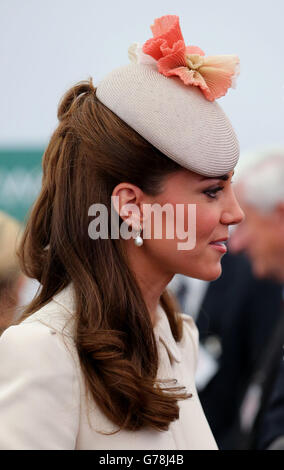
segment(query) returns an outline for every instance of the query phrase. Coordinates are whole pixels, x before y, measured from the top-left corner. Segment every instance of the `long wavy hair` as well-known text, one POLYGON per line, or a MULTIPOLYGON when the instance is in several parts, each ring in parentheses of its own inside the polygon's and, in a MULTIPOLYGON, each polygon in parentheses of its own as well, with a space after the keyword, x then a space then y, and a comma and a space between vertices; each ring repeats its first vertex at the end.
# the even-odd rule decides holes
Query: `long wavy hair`
MULTIPOLYGON (((150 316, 134 273, 130 268, 122 239, 91 239, 88 234, 89 217, 88 208, 95 203, 104 204, 111 212, 111 195, 116 185, 126 181, 136 185, 149 195, 157 195, 162 189, 164 176, 181 169, 179 165, 161 153, 101 103, 96 96, 96 89, 90 79, 78 83, 64 94, 58 108, 58 126, 51 137, 42 160, 43 174, 41 191, 28 217, 22 241, 18 253, 22 269, 27 276, 38 280, 41 285, 40 291, 25 309, 21 318, 23 320, 46 304, 72 281, 74 286, 76 308, 75 341, 87 389, 103 413, 121 429, 136 430, 148 426, 157 430, 167 430, 170 423, 179 417, 178 400, 190 397, 183 386, 174 386, 175 380, 157 381, 158 352, 150 316)), ((178 302, 166 288, 159 300, 167 315, 173 336, 178 343, 182 336, 182 321, 177 314, 178 302)), ((119 216, 119 225, 124 221, 119 216)))

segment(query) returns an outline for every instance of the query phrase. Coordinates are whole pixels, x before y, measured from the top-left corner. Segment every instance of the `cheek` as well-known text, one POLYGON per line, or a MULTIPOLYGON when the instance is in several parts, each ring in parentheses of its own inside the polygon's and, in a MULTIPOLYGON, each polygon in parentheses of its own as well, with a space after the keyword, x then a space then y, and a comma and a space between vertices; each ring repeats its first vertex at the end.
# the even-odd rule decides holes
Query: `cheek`
POLYGON ((212 206, 211 204, 209 208, 207 204, 201 204, 196 206, 196 235, 197 245, 199 241, 200 242, 205 241, 207 242, 212 240, 212 236, 216 228, 220 222, 220 215, 218 210, 212 206))
POLYGON ((159 239, 151 238, 151 240, 145 240, 145 247, 148 258, 155 267, 171 274, 176 273, 180 273, 189 276, 209 281, 217 279, 221 273, 221 267, 220 262, 221 258, 220 253, 216 251, 208 246, 209 242, 221 234, 216 229, 220 223, 220 211, 217 204, 196 204, 196 215, 195 219, 196 231, 196 242, 194 248, 182 249, 177 247, 179 242, 183 243, 190 242, 190 238, 192 234, 192 213, 189 218, 188 207, 186 204, 182 211, 174 212, 175 225, 180 228, 180 233, 186 233, 186 239, 181 240, 177 237, 175 232, 173 239, 167 239, 165 236, 166 231, 164 222, 162 223, 163 227, 163 238, 159 239))
MULTIPOLYGON (((217 205, 205 204, 199 204, 195 204, 195 212, 190 209, 187 204, 183 204, 183 209, 178 210, 175 206, 174 215, 174 219, 169 218, 174 225, 174 235, 176 243, 179 239, 178 233, 179 234, 187 233, 189 237, 193 236, 194 225, 195 226, 196 236, 196 249, 204 243, 207 243, 212 240, 215 231, 220 222, 220 212, 218 209, 217 205)), ((163 223, 163 233, 166 234, 166 228, 163 223)))

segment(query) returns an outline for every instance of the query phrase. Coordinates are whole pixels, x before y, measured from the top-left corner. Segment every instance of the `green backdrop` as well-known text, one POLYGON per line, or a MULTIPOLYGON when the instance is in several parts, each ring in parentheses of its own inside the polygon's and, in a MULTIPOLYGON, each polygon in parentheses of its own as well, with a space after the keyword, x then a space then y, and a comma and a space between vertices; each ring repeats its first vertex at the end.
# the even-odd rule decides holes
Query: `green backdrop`
POLYGON ((43 148, 32 149, 24 148, 17 149, 13 148, 0 148, 0 209, 15 217, 22 223, 40 191, 42 175, 42 157, 44 152, 43 148))

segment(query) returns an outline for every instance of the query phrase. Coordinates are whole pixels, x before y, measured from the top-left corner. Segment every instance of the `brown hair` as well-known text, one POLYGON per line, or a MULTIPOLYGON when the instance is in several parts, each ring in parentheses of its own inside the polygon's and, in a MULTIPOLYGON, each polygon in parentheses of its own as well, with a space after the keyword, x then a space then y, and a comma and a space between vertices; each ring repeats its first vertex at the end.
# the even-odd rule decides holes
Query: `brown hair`
MULTIPOLYGON (((161 190, 163 177, 180 169, 179 165, 161 153, 101 103, 96 96, 96 89, 90 79, 74 85, 63 97, 58 108, 59 124, 52 136, 43 157, 43 170, 42 189, 29 217, 21 246, 18 252, 23 270, 29 277, 36 278, 42 285, 40 292, 25 309, 22 319, 35 312, 72 281, 74 285, 76 304, 76 326, 75 341, 88 390, 104 414, 121 429, 134 430, 149 426, 157 430, 166 430, 171 422, 179 417, 178 399, 185 399, 192 395, 184 392, 184 387, 171 387, 163 388, 157 379, 158 355, 151 319, 135 276, 128 264, 124 245, 121 239, 91 239, 88 234, 89 217, 88 208, 94 203, 102 203, 111 211, 111 197, 114 187, 121 182, 126 181, 139 186, 146 194, 157 195, 161 190), (48 244, 50 249, 43 250, 48 244)), ((182 321, 176 313, 178 304, 166 289, 159 300, 168 317, 173 336, 177 342, 182 338, 182 321)))

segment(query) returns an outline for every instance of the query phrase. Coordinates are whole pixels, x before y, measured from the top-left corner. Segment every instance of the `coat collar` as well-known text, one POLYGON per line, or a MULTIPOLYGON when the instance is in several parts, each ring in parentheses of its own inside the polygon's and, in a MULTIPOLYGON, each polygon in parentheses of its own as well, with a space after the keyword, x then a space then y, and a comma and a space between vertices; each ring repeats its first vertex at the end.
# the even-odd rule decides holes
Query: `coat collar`
POLYGON ((73 282, 70 282, 64 289, 57 294, 53 296, 53 300, 63 307, 69 312, 72 314, 76 313, 75 312, 75 294, 74 289, 73 282))
MULTIPOLYGON (((176 342, 172 334, 169 322, 166 313, 161 305, 159 303, 157 310, 157 319, 156 323, 154 327, 154 334, 157 339, 163 344, 167 351, 170 358, 177 362, 181 362, 181 354, 176 342)), ((60 292, 54 296, 53 295, 53 300, 63 307, 69 312, 74 315, 75 311, 75 294, 73 284, 72 282, 60 292)))
POLYGON ((173 336, 167 316, 166 312, 159 303, 157 311, 157 321, 154 327, 154 333, 159 339, 166 349, 170 358, 177 362, 181 362, 181 354, 176 342, 173 336))

